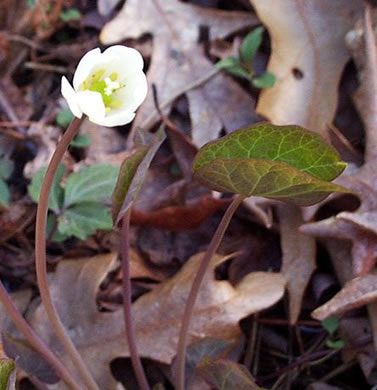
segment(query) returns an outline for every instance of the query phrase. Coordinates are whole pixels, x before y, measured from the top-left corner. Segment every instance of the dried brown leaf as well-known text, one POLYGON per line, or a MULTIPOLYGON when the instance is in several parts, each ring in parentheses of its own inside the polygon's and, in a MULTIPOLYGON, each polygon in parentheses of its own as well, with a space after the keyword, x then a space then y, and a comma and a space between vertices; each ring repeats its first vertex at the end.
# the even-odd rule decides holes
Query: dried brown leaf
MULTIPOLYGON (((100 284, 115 262, 116 254, 102 255, 87 259, 68 260, 60 262, 51 284, 51 291, 55 304, 65 326, 101 389, 116 389, 116 383, 111 374, 109 364, 113 358, 130 356, 124 333, 123 313, 119 311, 111 313, 99 313, 96 304, 96 295, 100 284)), ((204 337, 220 337, 225 340, 232 339, 240 335, 239 320, 247 316, 270 306, 280 299, 284 292, 285 279, 279 274, 258 272, 247 275, 235 287, 226 281, 214 280, 214 267, 227 259, 215 255, 211 265, 211 270, 207 274, 194 313, 190 335, 191 342, 204 337)), ((141 356, 170 364, 175 355, 180 323, 184 307, 183 303, 187 296, 201 256, 199 253, 189 260, 183 268, 172 278, 162 283, 151 292, 144 295, 133 304, 133 309, 138 347, 141 356)), ((53 349, 63 353, 49 325, 43 307, 39 306, 30 319, 34 328, 53 349)), ((72 369, 72 364, 66 356, 62 355, 63 362, 72 369)), ((58 384, 51 389, 63 389, 62 385, 58 384)))
POLYGON ((377 259, 377 220, 376 216, 377 202, 377 179, 376 175, 377 149, 377 124, 376 120, 377 88, 377 51, 376 40, 373 30, 371 12, 367 6, 360 35, 364 39, 359 39, 358 42, 352 42, 354 58, 359 68, 364 70, 360 73, 361 85, 356 98, 356 103, 365 124, 366 135, 365 164, 359 169, 350 170, 338 180, 338 183, 354 191, 361 201, 361 206, 354 213, 344 212, 334 217, 302 227, 302 231, 314 235, 352 240, 353 246, 352 250, 353 268, 354 275, 362 275, 367 273, 375 266, 377 259))
POLYGON ((347 282, 339 293, 336 294, 332 299, 313 311, 312 315, 314 319, 322 320, 330 316, 337 315, 356 308, 369 304, 377 299, 377 292, 376 288, 377 282, 377 272, 371 272, 365 275, 354 278, 347 282))
POLYGON ((300 209, 292 205, 280 205, 279 209, 281 240, 281 244, 283 255, 283 263, 281 272, 287 280, 287 287, 289 295, 289 317, 291 325, 297 322, 301 309, 302 300, 309 280, 316 267, 315 258, 316 248, 315 241, 309 236, 301 233, 297 230, 303 222, 300 209))
MULTIPOLYGON (((208 26, 210 39, 224 38, 240 30, 258 23, 253 15, 243 12, 230 12, 204 8, 181 2, 177 0, 128 0, 117 16, 103 28, 100 38, 103 43, 108 44, 118 42, 127 38, 136 38, 149 33, 153 34, 153 51, 151 63, 148 73, 149 85, 156 84, 159 100, 161 104, 185 90, 187 86, 197 81, 213 70, 213 64, 204 57, 202 50, 198 44, 198 34, 201 26, 208 26)), ((204 85, 186 92, 189 102, 192 127, 192 137, 195 145, 200 146, 206 142, 216 138, 224 126, 228 132, 239 128, 253 121, 253 99, 236 83, 231 78, 219 73, 204 85)), ((149 92, 146 100, 139 111, 134 126, 140 125, 149 117, 148 125, 153 125, 159 118, 158 114, 149 118, 154 111, 153 92, 149 92)))
POLYGON ((345 34, 352 28, 357 16, 361 14, 364 3, 360 0, 338 0, 329 2, 325 0, 296 0, 292 1, 280 0, 250 0, 262 22, 266 25, 271 37, 272 53, 267 70, 275 74, 277 81, 274 87, 262 91, 257 107, 257 112, 277 124, 289 124, 294 123, 306 127, 324 135, 328 126, 332 122, 337 104, 338 84, 345 64, 350 56, 344 40, 345 34))
POLYGON ((139 225, 144 225, 156 227, 173 231, 182 231, 196 228, 207 218, 230 203, 228 199, 216 199, 209 195, 203 195, 195 204, 188 206, 169 206, 153 211, 141 211, 134 209, 132 210, 131 219, 132 224, 139 225))

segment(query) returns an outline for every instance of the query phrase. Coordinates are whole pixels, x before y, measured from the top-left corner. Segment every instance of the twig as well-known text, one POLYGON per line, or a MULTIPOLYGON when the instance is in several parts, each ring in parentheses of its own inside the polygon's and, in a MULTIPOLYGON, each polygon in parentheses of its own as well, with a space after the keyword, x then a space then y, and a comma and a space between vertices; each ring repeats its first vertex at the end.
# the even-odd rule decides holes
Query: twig
POLYGON ((59 73, 63 74, 67 73, 67 69, 66 67, 49 64, 45 64, 36 62, 26 62, 24 65, 25 68, 37 70, 59 73))
POLYGON ((130 218, 131 212, 131 207, 126 213, 122 220, 121 237, 121 247, 122 267, 123 279, 122 277, 123 291, 123 303, 125 327, 126 335, 130 351, 132 365, 137 379, 138 385, 141 390, 149 390, 150 388, 147 381, 137 348, 134 325, 132 313, 132 299, 130 266, 129 251, 130 246, 129 239, 130 218))
POLYGON ((214 255, 235 212, 243 201, 245 197, 237 194, 229 206, 224 215, 201 261, 193 282, 191 288, 186 304, 179 336, 177 352, 177 369, 176 390, 184 390, 185 382, 185 358, 187 345, 187 341, 189 333, 189 328, 196 300, 199 293, 200 287, 205 275, 211 260, 214 255))
MULTIPOLYGON (((15 111, 11 105, 7 97, 0 86, 0 109, 5 113, 9 120, 14 121, 12 122, 17 122, 20 120, 19 119, 15 111)), ((17 130, 23 135, 27 135, 25 134, 27 133, 25 128, 21 126, 16 126, 17 130)))
MULTIPOLYGON (((214 68, 205 75, 197 80, 188 85, 180 90, 168 99, 163 102, 159 105, 160 110, 163 110, 173 103, 177 99, 182 95, 190 91, 199 87, 206 82, 219 73, 220 70, 214 68)), ((155 122, 159 117, 159 113, 157 109, 144 120, 140 126, 142 129, 147 130, 152 127, 155 122)))
POLYGON ((63 324, 60 319, 52 300, 48 285, 46 259, 46 226, 48 207, 48 201, 55 174, 64 154, 68 148, 72 140, 77 133, 82 122, 85 117, 84 116, 80 119, 74 118, 58 144, 47 169, 42 186, 37 210, 35 240, 35 253, 37 281, 40 292, 42 303, 50 320, 58 338, 80 373, 89 390, 100 390, 95 382, 72 341, 67 334, 63 324))
POLYGON ((245 366, 250 369, 252 364, 255 351, 256 341, 257 340, 258 326, 259 324, 257 319, 258 317, 258 313, 256 313, 253 317, 253 322, 251 326, 246 352, 245 351, 244 364, 245 366))
POLYGON ((364 25, 365 33, 364 31, 366 54, 366 63, 364 73, 364 81, 363 79, 365 97, 364 108, 367 110, 363 118, 366 128, 366 136, 367 140, 365 149, 365 162, 377 160, 377 47, 375 35, 373 29, 372 22, 371 9, 370 5, 366 5, 365 12, 364 25))
POLYGON ((80 390, 80 386, 78 386, 75 380, 65 367, 46 345, 39 337, 25 320, 15 306, 0 280, 0 300, 8 314, 16 326, 19 331, 23 334, 25 338, 46 360, 55 370, 58 375, 66 384, 71 390, 80 390))

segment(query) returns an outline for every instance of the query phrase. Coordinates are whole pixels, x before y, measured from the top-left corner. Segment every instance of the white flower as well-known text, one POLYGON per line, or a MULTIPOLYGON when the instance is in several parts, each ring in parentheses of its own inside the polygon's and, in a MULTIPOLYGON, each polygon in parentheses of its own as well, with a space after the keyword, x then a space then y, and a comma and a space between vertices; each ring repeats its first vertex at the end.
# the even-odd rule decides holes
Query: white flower
POLYGON ((71 111, 76 117, 81 118, 83 114, 87 115, 92 122, 109 127, 122 125, 131 122, 135 116, 135 111, 145 99, 147 92, 147 81, 143 69, 143 58, 137 50, 124 46, 116 45, 106 49, 102 54, 99 47, 90 51, 80 60, 73 78, 73 89, 66 77, 62 77, 61 91, 68 104, 71 111))

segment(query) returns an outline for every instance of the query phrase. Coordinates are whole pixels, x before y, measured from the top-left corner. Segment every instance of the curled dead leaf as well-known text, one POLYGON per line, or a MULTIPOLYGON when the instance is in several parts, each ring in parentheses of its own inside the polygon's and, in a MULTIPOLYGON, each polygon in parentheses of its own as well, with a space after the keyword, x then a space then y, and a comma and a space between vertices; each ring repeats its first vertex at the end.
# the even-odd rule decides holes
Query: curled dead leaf
MULTIPOLYGON (((113 266, 116 259, 116 253, 83 259, 66 260, 60 262, 51 282, 51 293, 60 316, 72 339, 94 376, 101 389, 115 390, 116 382, 110 371, 110 363, 114 358, 130 356, 124 333, 123 314, 121 310, 110 313, 102 313, 97 310, 96 297, 99 286, 106 275, 113 266)), ((211 267, 205 278, 194 313, 190 335, 191 342, 206 337, 220 337, 225 340, 232 339, 240 335, 239 320, 251 314, 269 307, 279 300, 284 295, 285 279, 278 273, 257 272, 246 275, 237 285, 233 286, 227 281, 215 281, 214 272, 215 267, 226 260, 226 257, 214 256, 211 267)), ((157 286, 150 292, 139 298, 133 305, 134 320, 139 351, 142 357, 156 360, 169 365, 175 356, 179 329, 184 306, 193 278, 202 255, 198 254, 191 258, 175 276, 157 286)), ((63 353, 51 329, 43 307, 39 306, 31 316, 30 321, 34 328, 53 349, 63 353)), ((74 371, 71 362, 66 356, 62 355, 63 362, 74 371)), ((63 388, 61 383, 50 387, 55 390, 63 388)))

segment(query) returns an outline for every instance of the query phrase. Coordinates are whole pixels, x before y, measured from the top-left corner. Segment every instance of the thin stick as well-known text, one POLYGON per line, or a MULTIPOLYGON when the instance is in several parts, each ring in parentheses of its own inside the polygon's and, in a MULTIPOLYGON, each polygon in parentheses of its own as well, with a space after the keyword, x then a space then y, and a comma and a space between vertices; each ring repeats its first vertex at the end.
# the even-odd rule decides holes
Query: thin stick
MULTIPOLYGON (((159 107, 160 110, 163 110, 173 103, 177 99, 182 95, 190 91, 199 87, 208 81, 221 71, 215 67, 206 74, 180 90, 166 100, 161 103, 159 107)), ((142 128, 147 131, 159 117, 159 113, 157 109, 156 109, 144 120, 140 126, 142 128)))
POLYGON ((47 316, 51 322, 54 329, 59 340, 62 344, 73 363, 80 373, 86 385, 89 390, 99 390, 99 389, 73 343, 68 335, 53 303, 49 290, 47 278, 46 253, 46 226, 48 207, 48 200, 56 171, 71 141, 77 133, 84 117, 81 119, 74 118, 58 144, 50 162, 42 185, 40 197, 37 210, 36 223, 35 246, 36 275, 42 303, 45 308, 47 316))
POLYGON ((71 390, 80 390, 80 387, 65 367, 42 340, 39 337, 25 320, 17 309, 0 280, 0 300, 8 314, 18 329, 24 336, 27 341, 34 347, 55 370, 57 374, 71 390))
POLYGON ((203 280, 211 260, 217 249, 234 213, 245 198, 245 197, 237 194, 226 211, 212 239, 208 248, 201 261, 193 282, 186 304, 179 336, 177 352, 177 371, 176 390, 184 390, 185 382, 185 359, 188 335, 188 332, 192 316, 195 303, 203 280))
POLYGON ((132 302, 131 279, 130 269, 129 248, 130 247, 129 240, 129 234, 131 207, 126 213, 122 219, 121 238, 121 249, 123 282, 122 280, 123 288, 123 303, 125 327, 126 335, 130 351, 131 360, 140 390, 149 390, 150 388, 138 353, 133 319, 132 312, 132 302))

